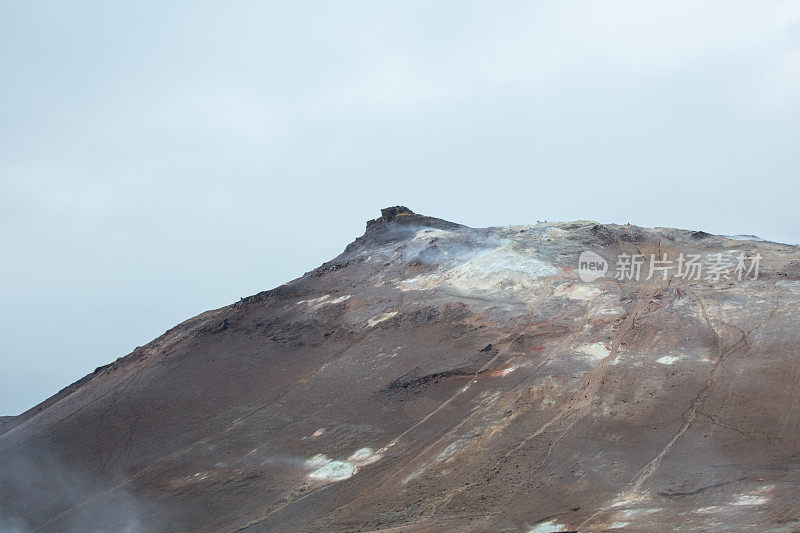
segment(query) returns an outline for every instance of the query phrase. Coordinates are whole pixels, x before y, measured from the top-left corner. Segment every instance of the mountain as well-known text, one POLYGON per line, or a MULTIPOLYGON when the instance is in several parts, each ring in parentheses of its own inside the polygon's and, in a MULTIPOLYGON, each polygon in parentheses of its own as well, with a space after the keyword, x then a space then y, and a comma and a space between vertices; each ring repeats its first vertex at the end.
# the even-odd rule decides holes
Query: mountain
POLYGON ((389 207, 341 255, 296 280, 187 320, 148 344, 90 374, 29 411, 0 423, 0 529, 30 531, 453 531, 680 530, 794 531, 800 529, 800 248, 741 236, 729 238, 696 231, 576 222, 478 229, 389 207))

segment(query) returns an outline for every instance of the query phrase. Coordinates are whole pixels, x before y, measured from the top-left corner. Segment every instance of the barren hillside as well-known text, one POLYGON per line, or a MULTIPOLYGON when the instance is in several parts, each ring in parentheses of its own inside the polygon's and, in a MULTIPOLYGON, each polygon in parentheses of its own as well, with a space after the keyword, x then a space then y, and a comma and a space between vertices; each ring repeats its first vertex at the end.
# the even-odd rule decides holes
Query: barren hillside
POLYGON ((712 530, 793 531, 800 528, 800 249, 794 246, 680 230, 577 222, 476 229, 396 208, 386 209, 340 256, 292 282, 187 320, 134 352, 98 370, 20 416, 0 420, 0 528, 42 531, 362 531, 396 528, 405 531, 479 531, 712 530), (731 270, 691 279, 677 262, 653 264, 653 260, 698 255, 707 272, 718 258, 759 258, 758 272, 731 270), (605 276, 585 283, 576 271, 583 251, 595 252, 611 266, 605 276), (642 256, 641 277, 614 276, 613 265, 642 256))

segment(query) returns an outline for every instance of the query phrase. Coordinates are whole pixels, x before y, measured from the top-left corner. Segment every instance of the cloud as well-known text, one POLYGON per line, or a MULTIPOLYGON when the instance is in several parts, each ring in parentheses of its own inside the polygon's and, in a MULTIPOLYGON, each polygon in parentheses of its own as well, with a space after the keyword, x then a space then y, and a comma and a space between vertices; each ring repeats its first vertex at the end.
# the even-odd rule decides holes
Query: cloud
POLYGON ((472 225, 523 223, 539 219, 589 218, 612 222, 690 227, 723 233, 755 233, 770 239, 797 242, 800 236, 794 205, 797 160, 793 144, 800 108, 800 4, 793 1, 510 1, 497 4, 476 1, 332 2, 279 3, 186 1, 133 3, 124 7, 92 0, 68 4, 17 1, 0 17, 0 67, 10 74, 0 87, 0 223, 9 230, 0 255, 9 273, 0 291, 7 304, 0 325, 6 380, 0 379, 0 414, 14 414, 192 314, 281 283, 335 255, 382 206, 404 203, 417 210, 472 225), (50 318, 44 323, 37 302, 48 302, 50 318), (323 224, 310 213, 335 213, 323 224), (661 189, 655 206, 651 187, 661 189))
MULTIPOLYGON (((413 107, 450 102, 505 86, 535 87, 588 81, 629 86, 641 85, 676 76, 692 69, 714 67, 739 62, 744 74, 761 70, 765 59, 775 73, 786 66, 785 50, 786 41, 798 43, 796 26, 800 20, 800 5, 793 2, 719 2, 668 1, 644 2, 618 0, 606 2, 578 1, 547 3, 507 3, 499 20, 494 6, 469 10, 473 32, 456 32, 449 38, 429 38, 399 52, 391 41, 371 51, 372 60, 363 68, 367 72, 344 89, 345 101, 380 107, 413 107)), ((444 34, 448 34, 448 19, 443 15, 438 21, 444 34)), ((425 18, 424 10, 420 9, 419 18, 425 18)))

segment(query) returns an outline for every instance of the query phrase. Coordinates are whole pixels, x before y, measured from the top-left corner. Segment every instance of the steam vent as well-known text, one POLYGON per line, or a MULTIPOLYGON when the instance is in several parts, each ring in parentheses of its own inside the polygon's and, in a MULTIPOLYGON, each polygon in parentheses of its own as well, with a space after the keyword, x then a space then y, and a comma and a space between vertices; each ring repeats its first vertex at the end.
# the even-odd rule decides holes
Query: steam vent
POLYGON ((0 418, 0 528, 40 531, 524 531, 792 531, 800 530, 800 248, 744 236, 728 237, 677 229, 608 225, 585 221, 476 229, 391 206, 337 257, 292 282, 187 320, 146 345, 83 378, 20 416, 0 418))

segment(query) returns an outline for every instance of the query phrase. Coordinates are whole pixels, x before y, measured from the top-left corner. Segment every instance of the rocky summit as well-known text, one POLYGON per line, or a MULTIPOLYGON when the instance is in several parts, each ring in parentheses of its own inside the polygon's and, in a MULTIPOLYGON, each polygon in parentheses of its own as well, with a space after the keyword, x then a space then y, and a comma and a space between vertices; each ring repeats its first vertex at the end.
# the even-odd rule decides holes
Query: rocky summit
POLYGON ((797 531, 800 519, 800 248, 746 236, 724 237, 697 231, 602 224, 585 221, 477 229, 393 207, 385 209, 340 256, 291 282, 190 319, 129 354, 97 370, 20 416, 0 418, 0 527, 16 531, 514 531, 797 531))

